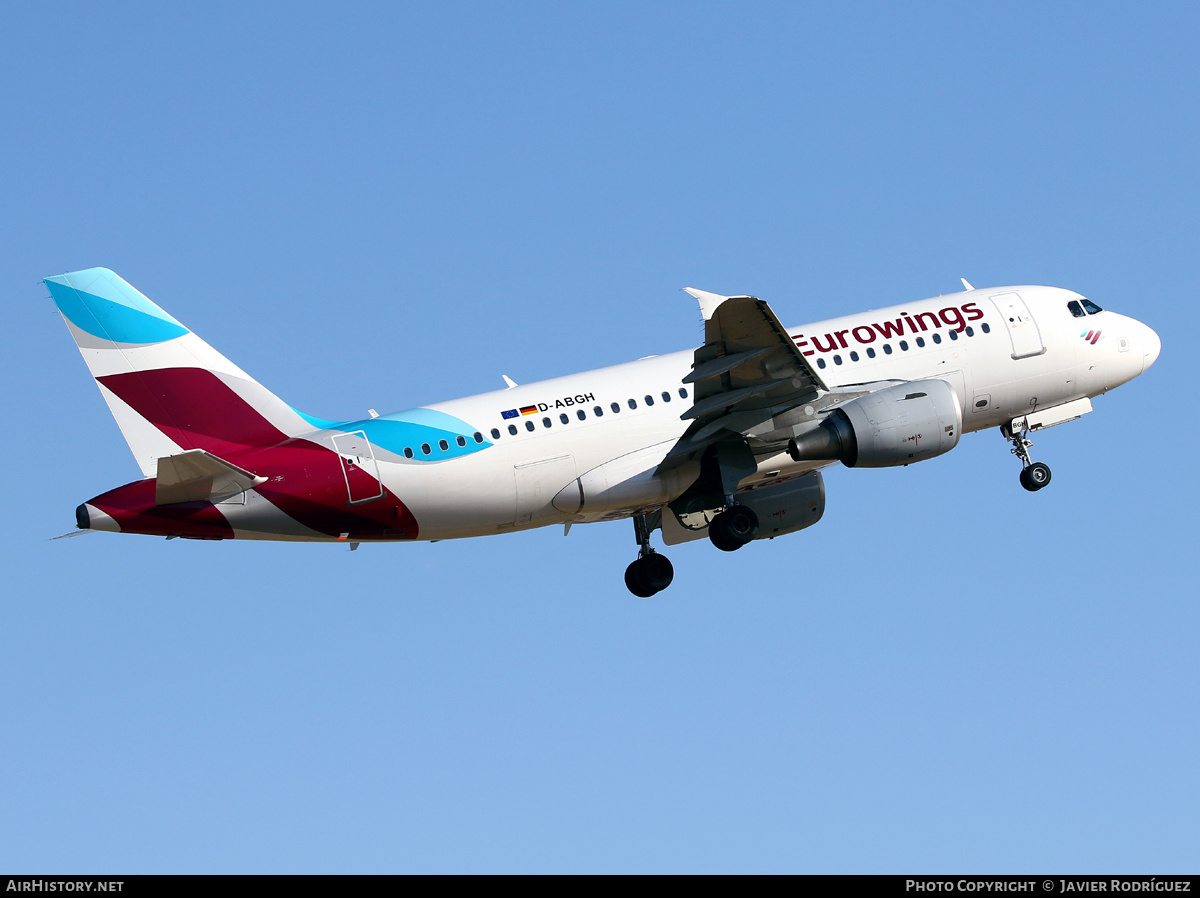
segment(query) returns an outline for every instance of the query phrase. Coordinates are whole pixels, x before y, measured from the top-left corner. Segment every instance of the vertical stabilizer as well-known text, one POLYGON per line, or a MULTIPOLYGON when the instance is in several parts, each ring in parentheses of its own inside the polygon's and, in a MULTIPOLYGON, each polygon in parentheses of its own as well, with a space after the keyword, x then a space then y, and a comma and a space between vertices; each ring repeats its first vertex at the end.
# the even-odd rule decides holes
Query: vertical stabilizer
POLYGON ((109 269, 93 268, 44 279, 46 284, 144 475, 155 477, 158 458, 195 448, 221 456, 252 446, 270 445, 313 429, 298 413, 109 269))

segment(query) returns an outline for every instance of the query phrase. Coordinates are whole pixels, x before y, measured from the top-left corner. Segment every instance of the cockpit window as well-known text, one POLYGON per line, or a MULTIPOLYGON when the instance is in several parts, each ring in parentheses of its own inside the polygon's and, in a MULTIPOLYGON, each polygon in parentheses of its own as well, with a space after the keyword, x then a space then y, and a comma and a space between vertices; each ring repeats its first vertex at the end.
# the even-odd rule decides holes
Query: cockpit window
POLYGON ((1093 302, 1087 299, 1082 299, 1081 302, 1083 307, 1087 312, 1089 314, 1095 314, 1104 310, 1093 302))
POLYGON ((1073 316, 1077 318, 1081 317, 1085 317, 1086 313, 1078 301, 1071 300, 1068 304, 1068 308, 1073 316))

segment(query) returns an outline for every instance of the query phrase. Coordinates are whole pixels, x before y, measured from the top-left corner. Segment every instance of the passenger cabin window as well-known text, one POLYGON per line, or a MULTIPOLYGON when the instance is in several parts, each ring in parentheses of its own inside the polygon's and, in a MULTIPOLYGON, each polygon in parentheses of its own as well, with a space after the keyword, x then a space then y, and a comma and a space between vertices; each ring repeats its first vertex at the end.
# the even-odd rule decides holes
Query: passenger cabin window
POLYGON ((596 417, 600 417, 603 416, 603 409, 599 406, 594 406, 593 412, 596 417))
POLYGON ((499 430, 495 428, 491 429, 491 434, 494 441, 500 439, 501 435, 499 430))
POLYGON ((466 438, 460 435, 456 439, 457 445, 461 448, 466 446, 466 438))
POLYGON ((893 351, 891 345, 886 342, 883 346, 883 350, 885 354, 890 355, 893 351))
POLYGON ((1078 318, 1086 316, 1086 313, 1078 301, 1072 300, 1067 304, 1072 316, 1078 318))
POLYGON ((823 369, 826 367, 826 363, 824 359, 819 357, 817 360, 817 364, 819 368, 823 369))
POLYGON ((901 340, 899 343, 900 349, 903 351, 908 351, 909 347, 907 341, 901 340))
POLYGON ((446 451, 450 448, 448 443, 445 439, 439 440, 439 447, 442 451, 446 451))
POLYGON ((422 454, 429 455, 431 452, 431 447, 427 442, 421 445, 422 454))
POLYGON ((681 387, 678 391, 680 398, 686 399, 688 394, 686 388, 681 387))
POLYGON ((918 347, 925 347, 925 342, 923 337, 917 337, 915 341, 918 347))
POLYGON ((1104 310, 1093 302, 1087 299, 1082 299, 1081 302, 1083 307, 1088 314, 1095 314, 1104 310))
POLYGON ((525 424, 527 431, 532 432, 536 429, 533 421, 527 420, 525 424))
POLYGON ((940 334, 936 332, 932 334, 932 339, 935 344, 941 344, 941 338, 940 334))
POLYGON ((990 332, 990 325, 984 321, 980 326, 982 333, 986 334, 990 332))
POLYGON ((855 362, 859 361, 859 356, 857 351, 850 351, 850 359, 855 362))
POLYGON ((840 365, 843 363, 840 354, 835 354, 833 358, 835 365, 840 365))
POLYGON ((414 454, 413 450, 409 447, 405 447, 403 451, 404 456, 409 459, 414 458, 414 454))
POLYGON ((967 326, 965 330, 967 337, 973 337, 974 331, 971 326, 967 326))
POLYGON ((542 420, 543 426, 546 428, 550 428, 552 425, 552 420, 548 417, 544 417, 542 420))
POLYGON ((476 443, 482 443, 484 438, 481 432, 475 432, 473 436, 476 443))
POLYGON ((873 347, 869 347, 866 351, 869 358, 876 358, 876 353, 873 347))
POLYGON ((663 402, 670 402, 672 398, 668 391, 662 391, 661 395, 663 402))
POLYGON ((957 341, 958 337, 958 331, 951 329, 948 334, 949 338, 953 341, 957 341))
POLYGON ((569 423, 569 418, 565 413, 561 413, 559 417, 560 417, 560 422, 565 425, 569 423))
POLYGON ((647 395, 643 398, 647 406, 653 406, 654 400, 651 395, 647 395))
POLYGON ((637 408, 637 403, 635 399, 630 398, 627 404, 631 410, 637 408))
POLYGON ((620 404, 616 402, 612 402, 610 406, 613 413, 619 413, 621 410, 620 404))
POLYGON ((518 435, 518 430, 516 425, 510 424, 508 427, 508 432, 512 435, 518 435))
POLYGON ((586 420, 586 412, 580 408, 576 413, 578 420, 582 421, 586 420))

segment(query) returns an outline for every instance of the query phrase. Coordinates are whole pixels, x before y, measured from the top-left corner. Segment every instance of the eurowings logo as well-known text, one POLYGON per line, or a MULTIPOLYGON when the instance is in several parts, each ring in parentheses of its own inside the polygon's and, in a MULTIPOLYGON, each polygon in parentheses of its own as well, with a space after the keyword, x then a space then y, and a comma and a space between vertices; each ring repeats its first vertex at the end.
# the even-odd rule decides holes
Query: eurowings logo
POLYGON ((1093 345, 1100 339, 1102 331, 1100 330, 1090 330, 1080 335, 1083 339, 1093 345))
POLYGON ((942 327, 948 327, 960 333, 967 329, 968 323, 986 317, 974 302, 957 307, 947 307, 936 312, 926 311, 911 315, 905 312, 895 319, 841 330, 825 334, 823 339, 815 335, 807 337, 801 332, 791 337, 804 356, 812 356, 816 352, 826 353, 841 349, 850 349, 847 333, 858 343, 865 345, 881 339, 899 338, 907 334, 919 335, 932 328, 935 332, 942 327))

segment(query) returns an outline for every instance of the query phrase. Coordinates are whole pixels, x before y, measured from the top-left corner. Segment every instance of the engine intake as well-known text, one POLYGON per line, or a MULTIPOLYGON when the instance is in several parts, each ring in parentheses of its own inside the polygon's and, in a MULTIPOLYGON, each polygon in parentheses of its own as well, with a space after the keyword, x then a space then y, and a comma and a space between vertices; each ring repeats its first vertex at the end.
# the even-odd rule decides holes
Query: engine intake
POLYGON ((819 426, 789 441, 788 452, 795 461, 839 460, 848 467, 884 467, 905 465, 943 454, 956 446, 961 436, 962 410, 958 396, 948 383, 938 378, 901 384, 852 400, 831 412, 819 426))

